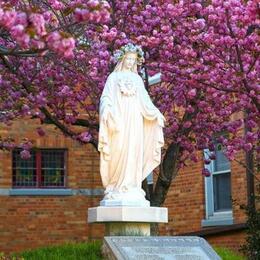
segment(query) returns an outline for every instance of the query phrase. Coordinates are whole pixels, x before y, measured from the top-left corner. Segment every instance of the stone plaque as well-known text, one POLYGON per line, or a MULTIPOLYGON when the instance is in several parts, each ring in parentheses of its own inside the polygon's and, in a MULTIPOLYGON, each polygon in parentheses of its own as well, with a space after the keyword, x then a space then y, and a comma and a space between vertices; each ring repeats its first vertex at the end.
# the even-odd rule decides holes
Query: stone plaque
POLYGON ((103 251, 108 259, 131 260, 191 260, 219 260, 221 259, 212 248, 205 239, 198 237, 191 236, 161 237, 138 237, 130 236, 126 237, 120 236, 115 236, 113 237, 105 237, 103 251))

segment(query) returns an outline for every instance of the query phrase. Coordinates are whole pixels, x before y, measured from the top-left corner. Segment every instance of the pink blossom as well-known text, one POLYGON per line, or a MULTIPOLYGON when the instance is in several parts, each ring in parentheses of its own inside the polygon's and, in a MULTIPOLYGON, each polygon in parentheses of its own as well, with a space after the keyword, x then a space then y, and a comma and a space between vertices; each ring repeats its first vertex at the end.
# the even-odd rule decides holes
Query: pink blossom
POLYGON ((205 26, 205 19, 201 19, 203 18, 196 20, 194 24, 195 24, 196 28, 200 29, 201 31, 205 26))
POLYGON ((17 13, 16 17, 15 22, 17 25, 23 25, 25 28, 28 24, 28 18, 26 13, 22 12, 18 13, 17 13))
POLYGON ((88 7, 91 8, 97 8, 99 6, 100 2, 97 0, 89 0, 87 3, 88 7))
POLYGON ((167 10, 171 12, 175 10, 175 8, 173 4, 168 4, 167 6, 167 10))
POLYGON ((25 159, 30 159, 31 157, 31 155, 29 151, 27 150, 22 150, 20 153, 21 158, 27 160, 25 159))
POLYGON ((47 37, 49 47, 53 49, 59 53, 59 54, 64 56, 66 58, 71 58, 74 56, 73 51, 75 47, 75 39, 71 37, 69 38, 62 38, 60 34, 58 32, 54 32, 50 34, 47 37))
POLYGON ((188 98, 192 99, 196 96, 197 92, 197 90, 195 89, 191 89, 188 93, 188 98))
POLYGON ((189 105, 186 110, 188 113, 192 113, 196 110, 190 105, 189 105))
POLYGON ((29 106, 26 104, 23 105, 21 110, 23 114, 27 114, 30 110, 29 106))
POLYGON ((209 170, 205 168, 203 168, 202 171, 202 175, 206 177, 210 177, 211 175, 211 174, 209 170))
POLYGON ((47 11, 43 13, 44 20, 47 22, 50 22, 52 17, 52 13, 49 11, 47 11))
POLYGON ((40 127, 37 127, 37 132, 39 135, 40 136, 45 136, 45 134, 46 134, 44 129, 40 127))
POLYGON ((78 137, 80 141, 85 142, 86 142, 86 143, 90 141, 92 137, 91 136, 88 132, 84 132, 82 133, 78 136, 78 137))
POLYGON ((27 140, 22 141, 24 142, 19 146, 24 150, 30 150, 32 147, 32 143, 26 139, 27 140))
POLYGON ((89 10, 86 9, 76 8, 74 14, 75 12, 75 20, 79 22, 80 22, 84 21, 89 20, 90 16, 90 14, 89 10))
POLYGON ((211 160, 215 160, 216 158, 216 154, 214 153, 210 153, 209 158, 211 160))
POLYGON ((243 147, 244 149, 244 150, 248 152, 248 151, 252 150, 253 146, 251 143, 246 143, 246 145, 245 143, 243 147))
POLYGON ((23 25, 19 24, 17 25, 16 25, 12 27, 10 33, 11 31, 11 34, 22 47, 28 47, 29 41, 30 43, 30 38, 28 34, 26 32, 25 34, 25 29, 23 25))
POLYGON ((31 14, 29 18, 30 18, 30 20, 33 24, 35 28, 38 35, 42 36, 46 35, 45 23, 44 16, 40 14, 34 13, 35 14, 31 14))
POLYGON ((192 124, 190 121, 186 121, 183 125, 184 128, 190 128, 192 124))
POLYGON ((16 21, 17 13, 14 11, 9 11, 3 12, 2 10, 2 15, 0 11, 0 16, 2 19, 0 21, 0 23, 4 26, 8 28, 10 28, 14 25, 16 21))
POLYGON ((209 159, 204 159, 204 164, 208 164, 207 165, 211 163, 211 160, 209 159))
POLYGON ((55 10, 60 10, 64 8, 64 4, 60 1, 56 0, 48 0, 48 1, 55 10))

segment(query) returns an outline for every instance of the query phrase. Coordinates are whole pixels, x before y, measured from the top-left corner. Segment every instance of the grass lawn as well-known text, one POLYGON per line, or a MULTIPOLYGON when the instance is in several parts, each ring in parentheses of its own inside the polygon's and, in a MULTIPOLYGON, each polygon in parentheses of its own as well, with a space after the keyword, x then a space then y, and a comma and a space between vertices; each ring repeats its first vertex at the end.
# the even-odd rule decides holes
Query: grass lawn
MULTIPOLYGON (((102 260, 101 252, 101 248, 102 242, 100 241, 94 241, 96 242, 82 243, 72 243, 54 246, 50 246, 33 250, 29 250, 18 254, 14 254, 13 257, 5 257, 0 255, 0 260, 42 260, 98 260, 102 260)), ((216 251, 223 260, 243 260, 247 258, 242 257, 228 249, 224 248, 214 247, 216 251)))
POLYGON ((214 249, 223 260, 245 260, 246 258, 240 255, 239 255, 228 249, 220 247, 214 247, 214 249))
POLYGON ((25 260, 84 260, 99 260, 103 259, 101 255, 101 249, 102 241, 94 241, 96 242, 82 243, 71 243, 60 245, 54 246, 50 246, 33 250, 28 250, 16 255, 17 256, 21 257, 25 260))

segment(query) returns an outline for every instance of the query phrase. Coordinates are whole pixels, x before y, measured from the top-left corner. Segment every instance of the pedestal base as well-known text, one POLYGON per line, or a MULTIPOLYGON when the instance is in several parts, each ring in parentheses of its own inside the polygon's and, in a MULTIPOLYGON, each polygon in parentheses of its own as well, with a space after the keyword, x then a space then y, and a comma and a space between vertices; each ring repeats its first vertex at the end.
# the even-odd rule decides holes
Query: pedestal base
POLYGON ((128 222, 110 222, 105 224, 105 232, 106 236, 149 236, 150 234, 150 223, 146 223, 128 222))
POLYGON ((97 207, 88 209, 88 223, 104 223, 106 227, 106 236, 150 236, 150 223, 168 223, 168 212, 167 208, 155 207, 106 207, 101 206, 97 207))
POLYGON ((88 223, 92 223, 99 222, 99 223, 106 222, 133 222, 154 223, 168 223, 168 212, 167 208, 157 207, 124 207, 126 206, 120 207, 110 207, 98 206, 100 207, 88 208, 88 223))

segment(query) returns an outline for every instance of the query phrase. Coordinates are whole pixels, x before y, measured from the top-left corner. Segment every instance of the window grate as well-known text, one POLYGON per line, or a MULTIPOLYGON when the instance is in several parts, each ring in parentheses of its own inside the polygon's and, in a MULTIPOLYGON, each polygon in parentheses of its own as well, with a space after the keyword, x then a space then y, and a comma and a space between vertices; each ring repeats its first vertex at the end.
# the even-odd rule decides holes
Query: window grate
POLYGON ((20 156, 20 150, 16 150, 14 151, 13 152, 13 182, 14 186, 21 187, 36 187, 37 185, 36 162, 36 153, 32 150, 31 157, 31 158, 27 160, 22 159, 20 156))
POLYGON ((64 153, 63 151, 45 150, 46 151, 42 151, 41 170, 41 180, 42 186, 51 186, 55 187, 64 186, 65 180, 65 168, 64 153))
POLYGON ((20 150, 13 150, 13 187, 18 188, 48 188, 55 187, 53 188, 65 187, 66 181, 66 150, 58 149, 40 149, 42 150, 31 151, 31 158, 26 160, 20 157, 20 150))

